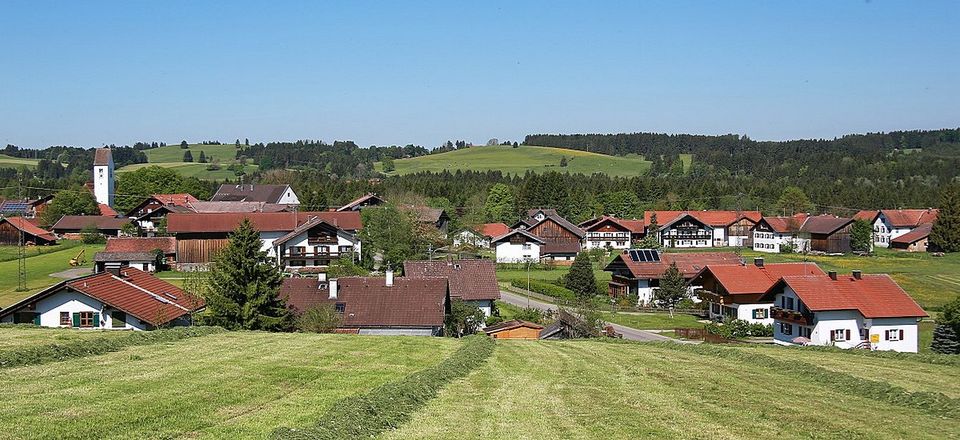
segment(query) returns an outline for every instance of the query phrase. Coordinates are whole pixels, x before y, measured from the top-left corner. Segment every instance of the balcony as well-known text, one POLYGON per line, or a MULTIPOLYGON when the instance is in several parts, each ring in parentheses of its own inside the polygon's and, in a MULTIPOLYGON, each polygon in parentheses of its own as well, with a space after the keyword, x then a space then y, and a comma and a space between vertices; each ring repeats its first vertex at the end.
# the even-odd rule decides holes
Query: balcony
POLYGON ((311 260, 316 259, 325 260, 336 259, 342 256, 353 256, 354 252, 350 251, 344 252, 329 251, 331 252, 289 252, 281 256, 282 259, 287 260, 311 260))
POLYGON ((813 325, 813 317, 812 313, 802 313, 795 310, 786 309, 776 306, 772 306, 770 312, 770 317, 776 320, 782 321, 795 324, 808 326, 813 325))

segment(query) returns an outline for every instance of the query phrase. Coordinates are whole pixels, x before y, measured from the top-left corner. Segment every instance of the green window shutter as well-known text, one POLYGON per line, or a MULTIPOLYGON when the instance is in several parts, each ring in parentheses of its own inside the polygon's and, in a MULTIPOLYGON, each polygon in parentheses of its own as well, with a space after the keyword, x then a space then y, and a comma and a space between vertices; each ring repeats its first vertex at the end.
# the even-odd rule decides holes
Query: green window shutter
POLYGON ((79 312, 75 312, 72 316, 73 327, 80 327, 80 314, 79 312))
POLYGON ((33 324, 39 326, 41 323, 41 314, 39 313, 34 313, 33 324))
POLYGON ((100 314, 98 313, 93 313, 93 327, 97 328, 100 327, 100 314))

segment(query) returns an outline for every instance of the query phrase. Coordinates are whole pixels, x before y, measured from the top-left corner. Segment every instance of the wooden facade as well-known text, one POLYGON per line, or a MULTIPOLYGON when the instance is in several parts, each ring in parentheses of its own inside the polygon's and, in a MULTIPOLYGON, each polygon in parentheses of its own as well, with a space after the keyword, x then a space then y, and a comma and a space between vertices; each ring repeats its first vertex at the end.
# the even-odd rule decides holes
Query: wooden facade
POLYGON ((540 338, 540 333, 544 327, 535 323, 524 321, 513 320, 491 326, 484 330, 487 335, 497 339, 516 339, 535 340, 540 338))
POLYGON ((830 234, 820 234, 810 233, 810 250, 831 253, 846 253, 851 252, 850 237, 851 225, 848 225, 830 234))
POLYGON ((742 246, 752 248, 753 244, 753 233, 752 229, 757 223, 748 218, 744 217, 727 227, 728 242, 731 237, 743 237, 742 246))
POLYGON ((190 264, 197 263, 208 263, 214 260, 217 254, 229 245, 229 239, 226 234, 219 234, 215 235, 209 234, 178 234, 177 241, 177 259, 180 264, 186 263, 190 264))
MULTIPOLYGON (((20 244, 20 230, 8 221, 4 220, 0 220, 0 245, 16 245, 20 244)), ((23 244, 28 245, 46 245, 56 243, 52 235, 42 236, 35 235, 25 231, 23 234, 23 244)))

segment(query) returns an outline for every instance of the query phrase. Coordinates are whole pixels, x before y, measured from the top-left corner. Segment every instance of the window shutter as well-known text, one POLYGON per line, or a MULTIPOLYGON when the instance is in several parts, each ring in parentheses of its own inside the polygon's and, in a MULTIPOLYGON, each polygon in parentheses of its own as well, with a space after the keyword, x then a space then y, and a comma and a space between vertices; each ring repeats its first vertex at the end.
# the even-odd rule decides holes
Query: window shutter
POLYGON ((849 341, 851 338, 850 330, 848 329, 846 330, 845 331, 845 340, 849 341))
POLYGON ((80 327, 80 314, 79 312, 75 312, 72 316, 72 326, 75 327, 80 327))
POLYGON ((904 338, 904 332, 901 328, 901 330, 899 330, 899 340, 901 340, 901 342, 904 338))
POLYGON ((836 334, 835 330, 831 330, 830 333, 830 338, 831 342, 834 342, 836 339, 836 334))
POLYGON ((885 336, 884 340, 888 341, 890 340, 889 333, 890 335, 889 330, 885 330, 884 336, 885 336))
POLYGON ((98 313, 93 313, 93 327, 100 327, 100 314, 98 313))
POLYGON ((33 324, 39 326, 41 322, 41 314, 39 313, 34 313, 33 324))

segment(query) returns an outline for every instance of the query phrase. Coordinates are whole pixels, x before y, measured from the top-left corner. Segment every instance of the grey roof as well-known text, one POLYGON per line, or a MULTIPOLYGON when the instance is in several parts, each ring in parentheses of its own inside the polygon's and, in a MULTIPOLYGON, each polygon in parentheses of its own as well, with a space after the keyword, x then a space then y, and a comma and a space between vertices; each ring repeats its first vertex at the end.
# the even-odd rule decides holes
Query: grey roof
POLYGON ((91 226, 99 230, 118 230, 132 221, 128 218, 122 218, 106 216, 93 216, 73 215, 71 216, 64 216, 51 228, 55 231, 60 230, 81 230, 91 226))
POLYGON ((154 253, 148 252, 105 252, 101 251, 96 253, 94 257, 94 262, 114 262, 137 261, 152 261, 156 258, 154 253))
POLYGON ((288 189, 290 185, 252 184, 222 184, 211 199, 211 201, 242 201, 255 202, 278 203, 288 189))

